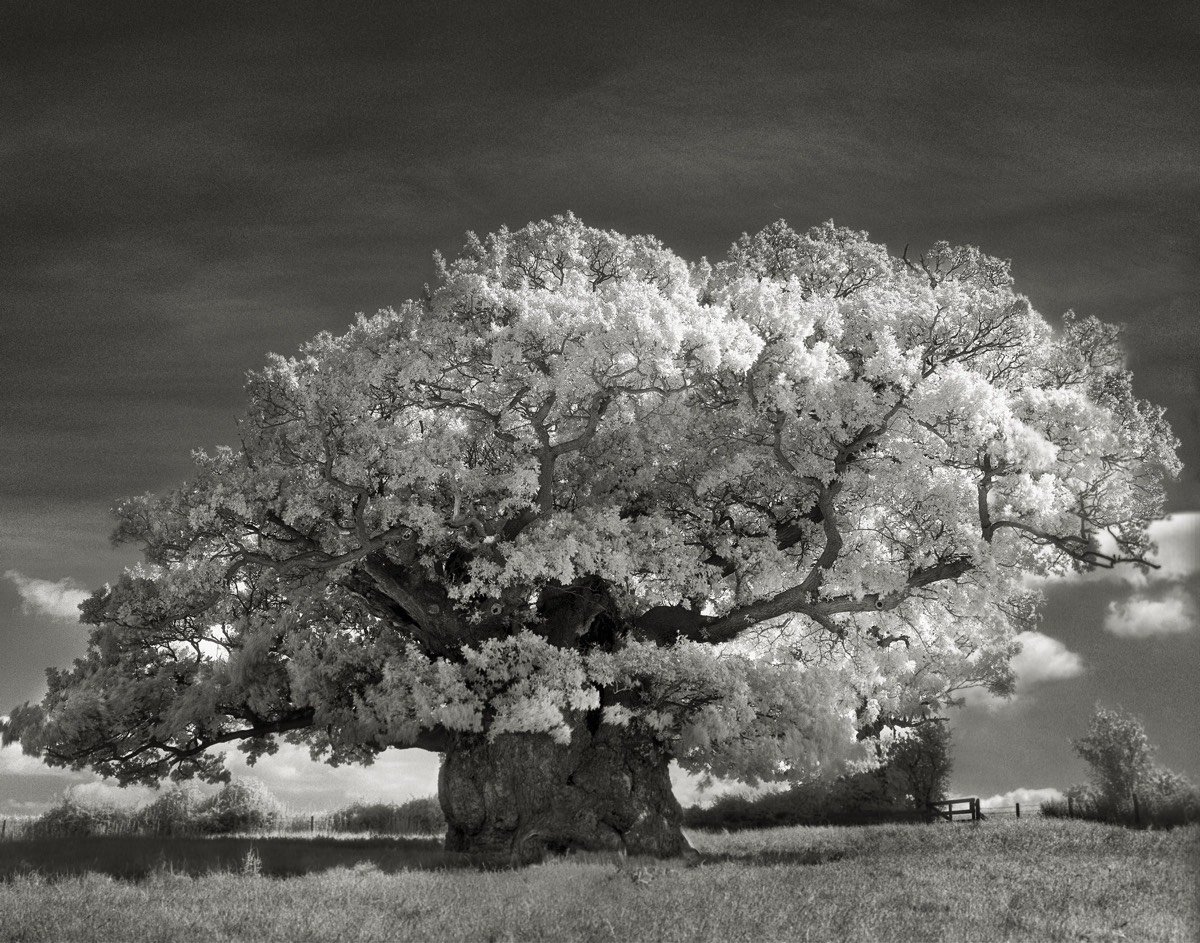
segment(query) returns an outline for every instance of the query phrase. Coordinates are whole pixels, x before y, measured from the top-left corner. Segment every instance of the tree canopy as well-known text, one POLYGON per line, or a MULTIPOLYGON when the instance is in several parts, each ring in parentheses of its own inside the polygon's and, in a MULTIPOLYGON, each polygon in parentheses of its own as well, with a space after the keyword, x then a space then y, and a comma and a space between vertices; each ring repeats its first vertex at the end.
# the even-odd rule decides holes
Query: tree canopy
POLYGON ((1089 722, 1087 735, 1072 741, 1075 750, 1090 766, 1094 786, 1100 796, 1108 803, 1126 802, 1139 786, 1147 782, 1154 768, 1153 757, 1154 751, 1140 721, 1132 715, 1119 709, 1109 709, 1097 705, 1089 722))
POLYGON ((828 223, 800 233, 781 222, 737 241, 722 261, 687 263, 654 238, 597 230, 569 215, 469 240, 421 297, 310 340, 295 357, 274 356, 250 378, 240 447, 195 453, 195 476, 178 490, 123 502, 115 539, 141 544, 146 561, 88 599, 82 619, 93 627, 86 654, 67 670, 52 670, 44 703, 14 710, 3 733, 51 762, 135 781, 225 774, 210 748, 236 741, 254 758, 284 736, 332 762, 365 761, 392 745, 443 750, 457 738, 528 732, 569 740, 576 717, 640 730, 667 745, 683 767, 751 780, 810 776, 869 753, 863 742, 887 725, 926 715, 969 684, 1006 690, 1015 636, 1037 613, 1027 575, 1147 561, 1147 524, 1162 514, 1163 478, 1177 473, 1176 443, 1160 409, 1135 397, 1114 327, 1069 313, 1056 331, 1015 288, 1007 262, 944 243, 896 258, 864 234, 828 223))

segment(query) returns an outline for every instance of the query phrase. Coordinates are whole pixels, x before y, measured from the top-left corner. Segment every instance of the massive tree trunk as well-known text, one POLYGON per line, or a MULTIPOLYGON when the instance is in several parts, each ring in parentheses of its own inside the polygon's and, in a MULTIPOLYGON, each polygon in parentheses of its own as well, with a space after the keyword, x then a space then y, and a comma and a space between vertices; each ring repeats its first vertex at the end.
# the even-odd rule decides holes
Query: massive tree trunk
POLYGON ((594 730, 582 721, 575 727, 570 744, 559 744, 546 734, 502 734, 493 741, 473 739, 445 752, 439 776, 439 799, 448 823, 446 849, 467 852, 487 863, 517 865, 541 860, 546 853, 586 850, 666 857, 695 854, 681 831, 682 811, 671 790, 667 755, 652 742, 631 736, 625 729, 603 725, 594 730))

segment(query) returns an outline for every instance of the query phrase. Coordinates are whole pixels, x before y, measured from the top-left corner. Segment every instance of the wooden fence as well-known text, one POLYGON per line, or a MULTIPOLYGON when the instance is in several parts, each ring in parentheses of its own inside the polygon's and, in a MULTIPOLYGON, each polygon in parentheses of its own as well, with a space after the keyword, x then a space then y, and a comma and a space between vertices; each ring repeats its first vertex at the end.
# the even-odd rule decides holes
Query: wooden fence
POLYGON ((979 801, 977 797, 950 799, 927 803, 927 808, 932 818, 941 818, 951 822, 958 818, 966 818, 972 821, 978 821, 982 818, 979 809, 979 801))
POLYGON ((1021 818, 1021 807, 1019 802, 1011 806, 990 807, 985 814, 978 797, 966 797, 929 803, 927 807, 931 819, 942 819, 953 822, 957 817, 975 822, 985 820, 990 816, 1000 816, 1015 813, 1016 818, 1021 818))
POLYGON ((985 818, 994 818, 1011 817, 1020 818, 1022 814, 1021 803, 1014 803, 1013 805, 1003 806, 994 806, 988 807, 985 811, 985 818))

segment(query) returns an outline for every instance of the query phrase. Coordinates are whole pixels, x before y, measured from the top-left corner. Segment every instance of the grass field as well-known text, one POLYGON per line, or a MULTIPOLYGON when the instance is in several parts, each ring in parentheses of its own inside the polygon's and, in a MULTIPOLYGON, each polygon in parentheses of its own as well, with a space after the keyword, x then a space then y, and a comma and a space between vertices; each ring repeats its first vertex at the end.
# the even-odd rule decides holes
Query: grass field
POLYGON ((997 823, 789 829, 691 836, 703 856, 697 864, 587 858, 563 859, 517 871, 476 871, 428 841, 396 839, 95 839, 66 843, 0 843, 0 940, 747 940, 983 940, 1194 941, 1199 937, 1195 913, 1198 828, 1138 832, 1094 823, 1027 818, 997 823))

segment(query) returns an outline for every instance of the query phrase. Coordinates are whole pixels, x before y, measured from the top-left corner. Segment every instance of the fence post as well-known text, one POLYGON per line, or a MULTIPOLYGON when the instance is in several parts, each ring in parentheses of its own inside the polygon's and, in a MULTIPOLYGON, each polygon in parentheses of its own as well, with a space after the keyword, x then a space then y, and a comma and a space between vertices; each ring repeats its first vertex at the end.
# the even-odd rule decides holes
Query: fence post
POLYGON ((1020 804, 1018 801, 1015 805, 1016 817, 1018 820, 1021 816, 1021 811, 1020 804))
POLYGON ((310 814, 310 833, 315 833, 315 814, 310 814))
POLYGON ((1073 818, 1073 798, 1070 796, 1068 796, 1068 818, 1073 818))
POLYGON ((2 819, 4 820, 0 820, 0 840, 3 839, 6 831, 7 819, 2 819))
POLYGON ((1140 826, 1140 811, 1138 798, 1136 792, 1132 793, 1135 826, 1140 826))

